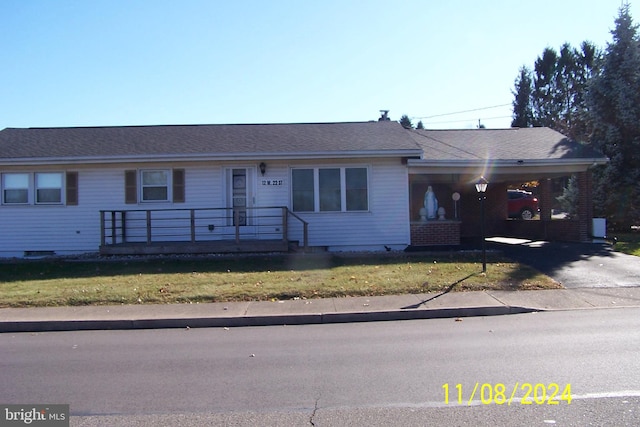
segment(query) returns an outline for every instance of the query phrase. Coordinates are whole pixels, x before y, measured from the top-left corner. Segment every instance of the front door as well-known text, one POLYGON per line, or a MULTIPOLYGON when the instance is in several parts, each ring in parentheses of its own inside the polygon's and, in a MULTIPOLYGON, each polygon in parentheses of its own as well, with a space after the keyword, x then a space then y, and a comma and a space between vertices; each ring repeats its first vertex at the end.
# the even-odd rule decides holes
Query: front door
POLYGON ((227 171, 227 192, 228 224, 234 227, 239 226, 241 235, 250 235, 255 233, 253 225, 254 220, 253 216, 254 188, 254 182, 255 171, 251 168, 229 168, 227 171))

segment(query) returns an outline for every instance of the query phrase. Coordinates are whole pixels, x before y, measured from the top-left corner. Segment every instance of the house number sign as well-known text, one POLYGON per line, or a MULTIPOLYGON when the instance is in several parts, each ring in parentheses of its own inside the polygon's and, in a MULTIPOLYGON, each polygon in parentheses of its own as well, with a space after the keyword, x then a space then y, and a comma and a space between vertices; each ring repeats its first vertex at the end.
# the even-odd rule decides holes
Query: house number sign
POLYGON ((281 186, 285 185, 285 180, 283 179, 262 179, 261 181, 261 185, 264 186, 281 186))

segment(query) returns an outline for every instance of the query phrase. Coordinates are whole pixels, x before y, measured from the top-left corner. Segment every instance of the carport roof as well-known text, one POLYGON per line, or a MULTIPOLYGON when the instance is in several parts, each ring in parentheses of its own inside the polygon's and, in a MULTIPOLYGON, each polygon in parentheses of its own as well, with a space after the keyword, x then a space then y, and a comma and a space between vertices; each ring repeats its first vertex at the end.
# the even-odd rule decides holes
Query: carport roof
POLYGON ((606 160, 602 154, 581 143, 569 139, 560 133, 545 127, 530 128, 453 130, 411 130, 410 134, 423 151, 423 161, 522 161, 532 160, 541 161, 545 160, 562 161, 586 160, 592 163, 594 159, 601 161, 606 160))
POLYGON ((585 171, 594 165, 605 164, 608 160, 602 154, 551 129, 550 128, 531 128, 452 130, 409 130, 410 134, 423 151, 423 156, 419 159, 408 159, 409 174, 429 175, 432 180, 443 180, 448 182, 477 180, 480 175, 492 182, 515 180, 533 180, 565 176, 585 171))

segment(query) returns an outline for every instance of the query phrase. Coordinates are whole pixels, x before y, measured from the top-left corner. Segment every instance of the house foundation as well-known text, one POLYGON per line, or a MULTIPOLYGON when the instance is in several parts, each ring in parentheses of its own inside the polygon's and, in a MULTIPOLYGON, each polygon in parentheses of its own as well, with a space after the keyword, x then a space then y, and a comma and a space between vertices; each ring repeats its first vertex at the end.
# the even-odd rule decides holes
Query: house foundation
POLYGON ((460 245, 460 221, 448 220, 435 220, 433 221, 427 221, 413 222, 410 224, 411 246, 431 246, 454 245, 460 245))

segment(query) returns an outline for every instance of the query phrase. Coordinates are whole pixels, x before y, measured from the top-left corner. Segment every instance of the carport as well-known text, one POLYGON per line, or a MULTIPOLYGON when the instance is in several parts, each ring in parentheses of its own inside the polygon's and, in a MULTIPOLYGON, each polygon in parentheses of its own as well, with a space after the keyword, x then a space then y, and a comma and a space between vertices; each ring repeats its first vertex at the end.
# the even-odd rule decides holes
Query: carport
POLYGON ((485 226, 487 235, 563 241, 587 241, 592 233, 591 226, 593 214, 592 193, 592 168, 607 162, 605 157, 586 146, 548 128, 514 128, 497 130, 482 129, 466 130, 413 130, 411 134, 424 151, 422 159, 408 159, 411 233, 412 246, 457 245, 461 239, 481 237, 480 204, 475 184, 481 176, 489 182, 486 194, 485 226), (539 200, 540 214, 536 219, 527 221, 507 218, 507 188, 527 182, 537 182, 535 193, 539 200), (552 216, 552 207, 556 198, 552 186, 552 179, 576 176, 579 192, 577 212, 572 218, 559 219, 552 216), (419 213, 424 201, 424 195, 430 185, 435 194, 439 205, 447 211, 443 219, 423 219, 419 213))

